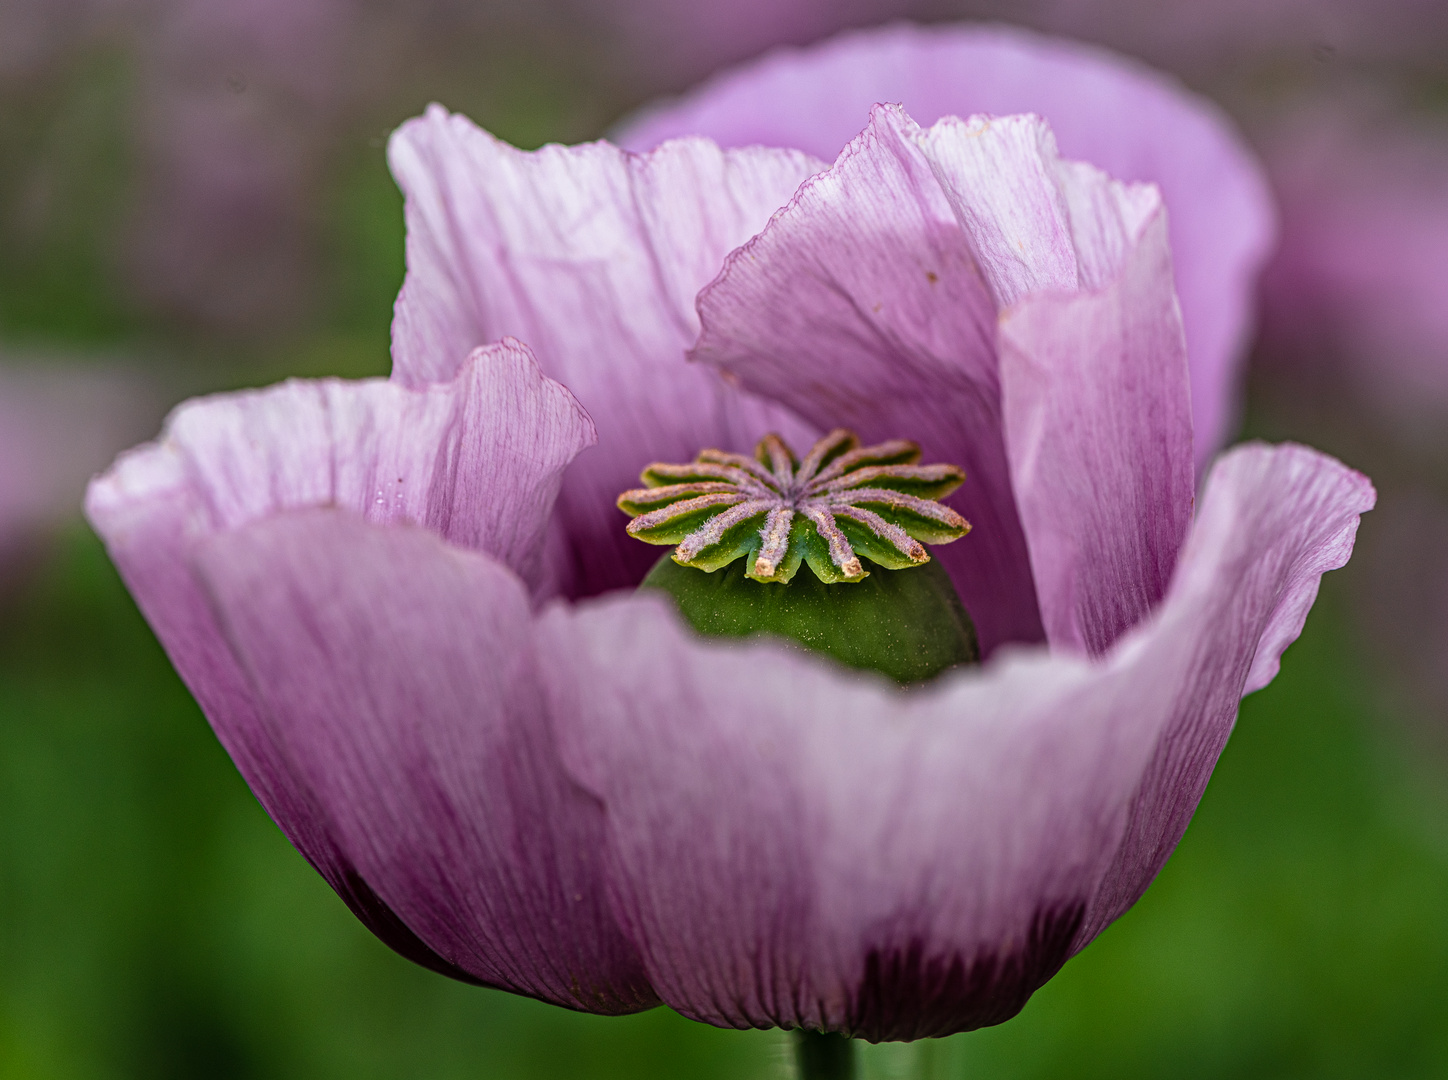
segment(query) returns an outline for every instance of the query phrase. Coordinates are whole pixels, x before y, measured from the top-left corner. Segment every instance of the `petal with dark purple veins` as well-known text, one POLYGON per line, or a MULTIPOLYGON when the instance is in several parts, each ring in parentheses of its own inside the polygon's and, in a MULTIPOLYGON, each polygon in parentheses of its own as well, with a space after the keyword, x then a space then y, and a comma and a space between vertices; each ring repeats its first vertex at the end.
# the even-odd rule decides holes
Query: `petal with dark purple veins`
POLYGON ((1191 363, 1196 455, 1201 464, 1222 445, 1236 419, 1237 373, 1251 327, 1255 280, 1273 245, 1275 222, 1271 198, 1261 169, 1225 114, 1206 99, 1191 94, 1168 76, 1098 48, 1001 27, 913 27, 904 25, 847 34, 812 48, 784 50, 720 76, 679 100, 646 111, 620 128, 618 141, 638 150, 686 133, 707 135, 730 147, 754 144, 798 148, 829 161, 855 136, 873 104, 896 101, 925 125, 949 115, 1038 113, 1050 123, 1065 156, 1089 162, 1118 178, 1159 183, 1171 212, 1171 241, 1191 363))
POLYGON ((1184 341, 1172 282, 1165 216, 1159 208, 1129 254, 1119 277, 1102 291, 1070 295, 1051 293, 1030 297, 1001 316, 1001 372, 1005 435, 1015 497, 1026 535, 1043 621, 1050 644, 1099 654, 1146 615, 1165 593, 1191 518, 1194 493, 1189 382, 1184 341))
POLYGON ((529 636, 530 600, 518 579, 489 558, 450 547, 422 528, 378 528, 337 509, 286 513, 211 538, 197 546, 197 566, 223 633, 255 695, 264 726, 326 816, 334 839, 371 888, 437 955, 486 984, 592 1012, 627 1013, 657 1004, 635 951, 611 918, 597 851, 604 830, 601 806, 565 776, 558 763, 541 689, 551 658, 535 654, 529 636))
POLYGON ((612 503, 617 493, 635 485, 639 468, 652 460, 687 460, 705 445, 747 452, 765 431, 778 430, 798 443, 813 442, 813 433, 779 407, 745 396, 711 371, 683 362, 699 330, 693 300, 733 249, 757 232, 821 163, 797 151, 754 149, 723 151, 706 139, 680 140, 641 156, 602 143, 520 152, 463 119, 434 106, 393 135, 391 166, 407 197, 408 274, 397 303, 393 334, 394 379, 412 387, 448 377, 473 346, 509 334, 530 342, 546 371, 576 393, 598 425, 600 446, 568 472, 560 501, 560 517, 578 576, 571 591, 585 593, 637 582, 656 555, 624 535, 612 503))
POLYGON ((1004 1020, 1145 888, 1176 844, 1234 721, 1241 694, 1259 684, 1297 629, 1322 572, 1346 561, 1359 514, 1374 501, 1366 479, 1311 450, 1253 446, 1219 461, 1169 594, 1156 613, 1099 660, 1021 649, 922 691, 904 692, 779 646, 703 641, 685 632, 666 605, 646 598, 618 599, 544 613, 544 651, 567 660, 572 675, 548 683, 565 765, 606 807, 606 863, 616 910, 661 998, 684 1014, 724 1026, 779 1024, 841 1030, 872 1040, 938 1036, 1004 1020))

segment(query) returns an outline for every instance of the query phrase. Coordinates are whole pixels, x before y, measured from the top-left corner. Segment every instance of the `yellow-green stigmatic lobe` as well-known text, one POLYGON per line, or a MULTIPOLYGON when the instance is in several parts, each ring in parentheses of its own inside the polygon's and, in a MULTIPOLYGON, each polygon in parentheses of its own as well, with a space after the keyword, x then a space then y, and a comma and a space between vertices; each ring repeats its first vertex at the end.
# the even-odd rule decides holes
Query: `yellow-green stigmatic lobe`
POLYGON ((640 475, 645 487, 622 493, 617 505, 634 518, 626 529, 631 536, 651 543, 677 545, 672 559, 681 565, 713 572, 744 557, 746 577, 762 583, 788 583, 805 562, 821 583, 859 582, 869 575, 861 558, 887 569, 902 569, 930 562, 923 544, 943 544, 963 537, 971 527, 957 512, 938 503, 962 484, 965 473, 953 464, 919 465, 920 449, 915 443, 900 439, 862 448, 853 432, 838 428, 816 442, 801 461, 777 434, 764 436, 753 457, 704 449, 691 464, 650 464, 640 475))

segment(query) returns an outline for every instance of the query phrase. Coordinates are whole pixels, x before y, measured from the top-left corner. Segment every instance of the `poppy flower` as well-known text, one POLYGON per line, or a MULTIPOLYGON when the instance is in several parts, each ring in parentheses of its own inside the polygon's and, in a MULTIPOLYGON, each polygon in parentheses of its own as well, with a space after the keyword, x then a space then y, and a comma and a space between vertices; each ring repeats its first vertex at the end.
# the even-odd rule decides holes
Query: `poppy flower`
POLYGON ((1181 837, 1246 693, 1266 684, 1303 624, 1323 571, 1344 564, 1373 489, 1364 477, 1305 447, 1246 445, 1219 458, 1196 504, 1190 378, 1161 192, 1062 158, 1038 116, 948 118, 922 128, 897 106, 878 106, 832 166, 796 149, 729 148, 692 136, 635 155, 608 143, 520 152, 436 106, 394 135, 390 160, 407 196, 408 274, 397 304, 391 380, 294 382, 181 406, 158 442, 129 453, 92 486, 87 509, 134 595, 243 774, 279 825, 365 923, 401 953, 448 975, 595 1012, 626 1012, 660 1003, 713 1025, 795 1027, 881 1040, 943 1035, 1001 1021, 1143 892, 1181 837), (700 637, 656 591, 632 591, 658 553, 630 537, 614 501, 651 461, 688 461, 701 448, 747 453, 768 432, 800 448, 841 425, 872 446, 900 437, 964 473, 949 502, 973 529, 933 552, 974 620, 984 661, 908 687, 768 640, 700 637))

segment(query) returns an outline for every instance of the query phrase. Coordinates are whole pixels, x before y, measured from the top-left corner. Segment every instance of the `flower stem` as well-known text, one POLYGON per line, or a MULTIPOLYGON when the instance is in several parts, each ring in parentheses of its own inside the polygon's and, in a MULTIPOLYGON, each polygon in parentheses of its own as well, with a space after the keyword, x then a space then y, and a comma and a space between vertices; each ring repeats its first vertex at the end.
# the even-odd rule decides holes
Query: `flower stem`
POLYGON ((799 1030, 794 1033, 795 1039, 795 1057, 800 1080, 855 1080, 857 1075, 855 1048, 853 1040, 838 1034, 799 1030))

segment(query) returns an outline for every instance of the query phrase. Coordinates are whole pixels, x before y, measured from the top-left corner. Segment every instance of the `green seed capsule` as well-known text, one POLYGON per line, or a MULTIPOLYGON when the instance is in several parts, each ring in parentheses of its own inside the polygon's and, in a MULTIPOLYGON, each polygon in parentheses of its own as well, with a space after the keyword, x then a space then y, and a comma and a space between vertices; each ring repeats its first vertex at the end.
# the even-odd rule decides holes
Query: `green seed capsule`
POLYGON ((769 634, 788 639, 854 668, 879 671, 903 685, 925 681, 950 668, 979 662, 975 629, 948 575, 937 560, 896 572, 874 572, 860 582, 822 583, 806 564, 788 586, 761 583, 747 577, 742 559, 713 572, 682 566, 666 555, 654 567, 639 588, 662 590, 672 596, 685 619, 702 635, 729 637, 769 634))
POLYGON ((776 433, 763 437, 753 458, 706 448, 691 464, 649 464, 640 476, 646 486, 622 493, 617 505, 632 517, 628 534, 647 543, 678 545, 656 565, 639 587, 667 591, 695 630, 710 636, 774 635, 829 656, 850 667, 878 671, 903 684, 917 683, 979 658, 975 629, 947 574, 928 554, 924 545, 949 543, 964 537, 971 527, 957 512, 939 502, 962 484, 965 473, 953 464, 919 465, 920 447, 905 439, 862 447, 853 432, 837 428, 818 440, 801 460, 776 433))

